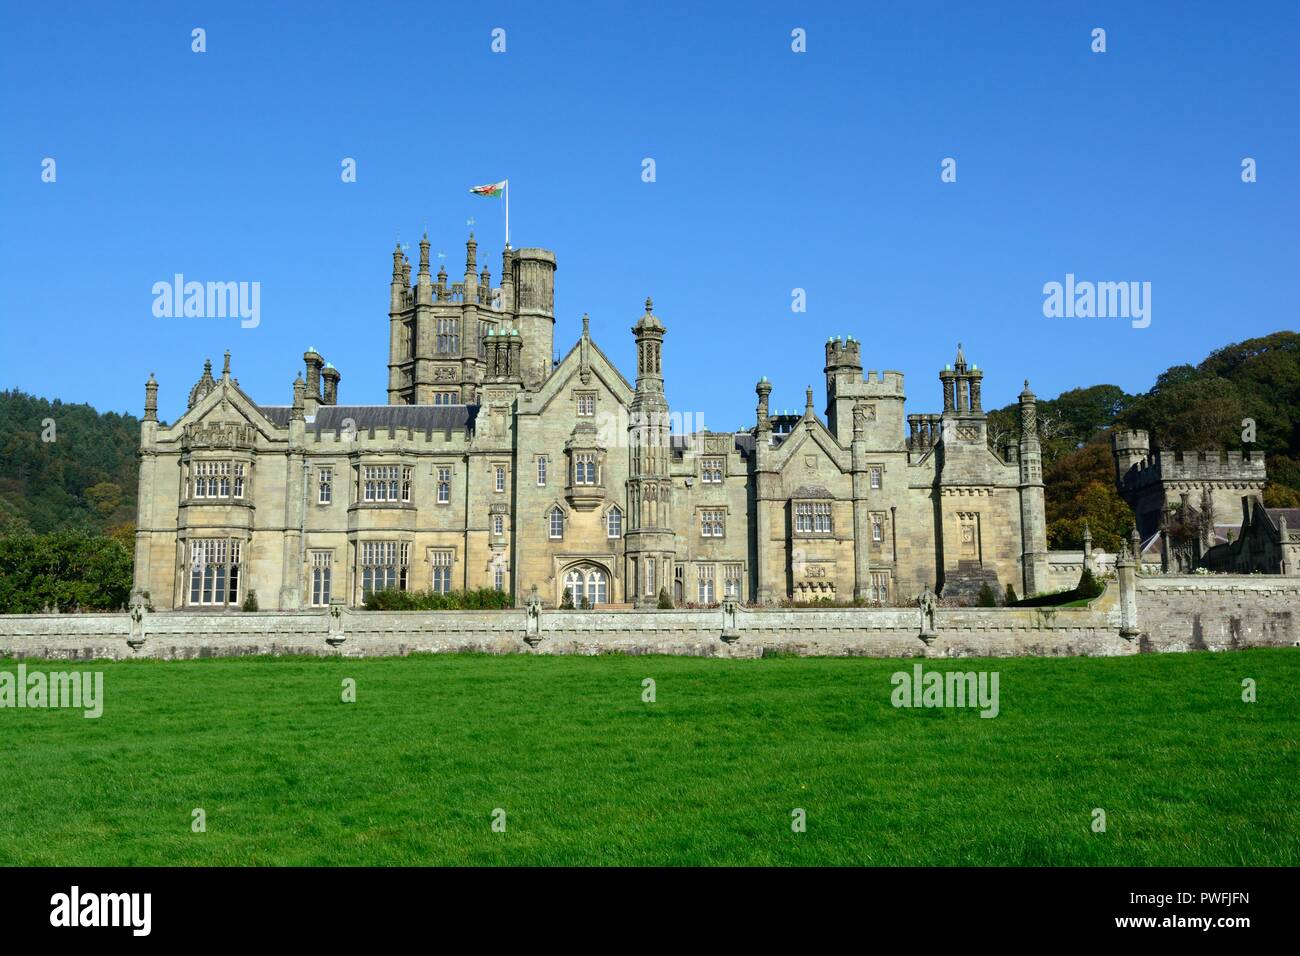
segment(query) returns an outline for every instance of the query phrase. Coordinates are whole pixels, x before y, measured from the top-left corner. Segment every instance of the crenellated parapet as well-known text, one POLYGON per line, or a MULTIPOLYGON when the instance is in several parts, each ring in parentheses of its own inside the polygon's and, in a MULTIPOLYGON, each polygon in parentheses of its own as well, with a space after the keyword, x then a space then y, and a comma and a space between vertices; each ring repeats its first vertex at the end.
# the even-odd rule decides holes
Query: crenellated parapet
POLYGON ((1134 511, 1138 529, 1143 539, 1159 531, 1166 534, 1174 522, 1169 515, 1187 509, 1187 503, 1193 499, 1202 538, 1235 513, 1241 497, 1261 497, 1267 480, 1265 455, 1250 450, 1190 451, 1151 449, 1148 432, 1131 428, 1115 432, 1112 436, 1116 486, 1119 493, 1134 511))

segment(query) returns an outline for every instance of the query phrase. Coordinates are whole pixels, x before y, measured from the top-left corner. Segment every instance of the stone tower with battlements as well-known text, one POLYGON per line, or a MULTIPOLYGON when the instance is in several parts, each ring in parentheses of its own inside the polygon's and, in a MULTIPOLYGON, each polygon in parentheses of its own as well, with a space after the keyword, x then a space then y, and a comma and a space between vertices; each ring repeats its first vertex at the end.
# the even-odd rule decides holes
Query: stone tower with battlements
POLYGON ((521 345, 519 375, 527 387, 536 388, 550 375, 554 334, 554 254, 544 249, 503 250, 501 285, 494 287, 486 264, 478 270, 476 240, 472 232, 466 243, 465 269, 462 281, 449 283, 445 265, 440 265, 436 276, 431 274, 430 245, 427 235, 420 240, 418 269, 414 285, 410 280, 410 264, 400 244, 394 249, 390 296, 389 405, 479 405, 485 372, 484 341, 489 332, 504 335, 515 333, 521 345))
POLYGON ((1199 512, 1207 511, 1202 520, 1207 529, 1222 525, 1236 526, 1240 519, 1243 498, 1262 499, 1266 478, 1264 454, 1248 451, 1178 451, 1166 449, 1151 450, 1148 432, 1141 430, 1118 430, 1111 436, 1118 492, 1133 510, 1139 535, 1145 541, 1168 525, 1170 511, 1190 505, 1199 512))

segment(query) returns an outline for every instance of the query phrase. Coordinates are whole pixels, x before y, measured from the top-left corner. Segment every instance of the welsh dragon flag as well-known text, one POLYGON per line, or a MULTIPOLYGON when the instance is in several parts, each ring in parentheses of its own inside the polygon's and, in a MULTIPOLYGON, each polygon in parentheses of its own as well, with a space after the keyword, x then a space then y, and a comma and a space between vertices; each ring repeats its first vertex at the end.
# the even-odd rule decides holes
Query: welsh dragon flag
POLYGON ((501 196, 506 186, 506 181, 502 181, 497 183, 472 187, 469 191, 474 195, 483 197, 494 198, 501 196))

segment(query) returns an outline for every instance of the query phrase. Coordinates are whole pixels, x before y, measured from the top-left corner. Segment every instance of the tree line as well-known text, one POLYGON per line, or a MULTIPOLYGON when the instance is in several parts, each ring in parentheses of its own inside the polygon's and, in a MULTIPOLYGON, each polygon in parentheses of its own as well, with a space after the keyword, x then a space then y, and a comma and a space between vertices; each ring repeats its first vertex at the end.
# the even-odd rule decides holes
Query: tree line
MULTIPOLYGON (((1267 507, 1300 507, 1300 333, 1280 332, 1219 348, 1197 365, 1177 365, 1162 373, 1148 392, 1132 395, 1113 385, 1097 385, 1071 390, 1037 404, 1039 435, 1042 446, 1049 549, 1081 549, 1085 524, 1090 528, 1095 546, 1115 553, 1133 525, 1133 514, 1117 492, 1110 436, 1115 429, 1142 429, 1148 431, 1151 448, 1190 451, 1242 450, 1265 454, 1268 479, 1264 499, 1267 507)), ((1010 405, 988 413, 989 445, 998 449, 1007 438, 1018 438, 1018 405, 1010 405)))

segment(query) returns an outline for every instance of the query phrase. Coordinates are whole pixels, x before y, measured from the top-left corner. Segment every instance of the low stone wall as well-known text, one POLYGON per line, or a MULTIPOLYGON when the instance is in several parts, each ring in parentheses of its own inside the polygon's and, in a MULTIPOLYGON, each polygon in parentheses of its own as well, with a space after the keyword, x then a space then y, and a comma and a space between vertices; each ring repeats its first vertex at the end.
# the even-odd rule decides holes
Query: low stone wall
POLYGON ((155 614, 22 615, 0 616, 0 656, 54 659, 190 658, 266 654, 385 656, 461 651, 593 655, 606 653, 665 654, 744 658, 776 653, 825 656, 921 657, 1123 655, 1141 652, 1298 645, 1294 612, 1300 605, 1300 579, 1192 576, 1137 578, 1134 595, 1138 621, 1137 634, 1121 637, 1121 585, 1114 581, 1088 608, 935 609, 932 632, 924 633, 921 612, 913 608, 850 608, 606 611, 513 610, 495 611, 371 612, 339 608, 317 612, 163 612, 155 614))
POLYGON ((1222 650, 1250 647, 1300 647, 1300 578, 1265 575, 1160 575, 1137 577, 1136 590, 1142 649, 1163 651, 1222 650))
MULTIPOLYGON (((1080 550, 1062 551, 1048 551, 1048 570, 1047 591, 1059 591, 1072 590, 1078 583, 1084 566, 1084 552, 1080 550)), ((1100 549, 1093 549, 1094 572, 1101 576, 1112 575, 1115 571, 1116 555, 1108 553, 1100 549)))

